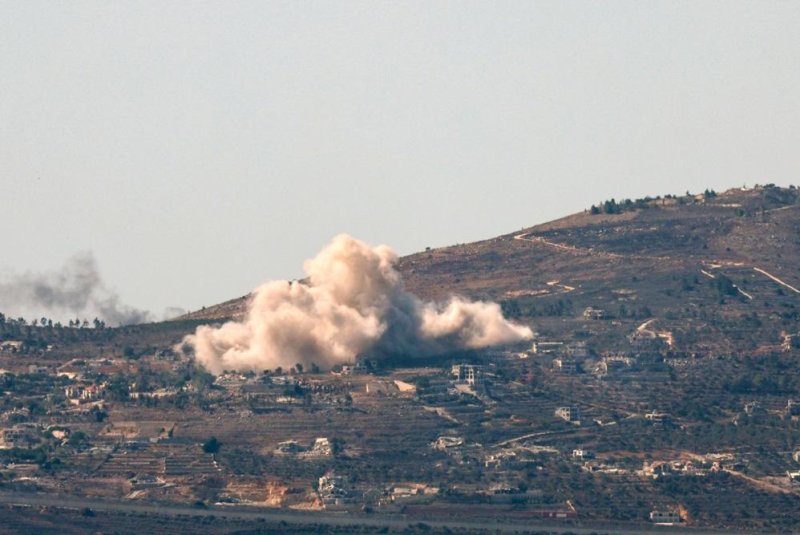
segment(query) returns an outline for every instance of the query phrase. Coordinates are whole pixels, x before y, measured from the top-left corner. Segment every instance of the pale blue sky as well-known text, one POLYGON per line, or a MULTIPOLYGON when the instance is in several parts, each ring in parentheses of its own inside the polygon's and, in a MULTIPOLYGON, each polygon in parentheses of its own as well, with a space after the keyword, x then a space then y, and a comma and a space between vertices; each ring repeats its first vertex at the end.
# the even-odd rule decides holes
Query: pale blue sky
POLYGON ((0 271, 51 270, 78 251, 93 250, 105 279, 129 304, 158 311, 167 306, 197 308, 240 295, 267 279, 300 277, 302 263, 336 233, 347 232, 372 243, 389 243, 401 253, 489 237, 578 211, 606 198, 635 197, 759 183, 797 184, 800 149, 800 2, 430 2, 80 2, 0 1, 0 208, 3 242, 0 271))

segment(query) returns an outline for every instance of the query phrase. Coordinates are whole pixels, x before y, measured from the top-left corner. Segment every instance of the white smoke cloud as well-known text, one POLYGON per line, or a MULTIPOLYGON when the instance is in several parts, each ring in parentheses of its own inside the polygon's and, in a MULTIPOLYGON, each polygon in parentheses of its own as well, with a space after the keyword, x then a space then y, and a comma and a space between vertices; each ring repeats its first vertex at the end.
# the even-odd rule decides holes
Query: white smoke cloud
POLYGON ((81 252, 69 259, 59 271, 43 273, 10 274, 0 278, 0 311, 8 315, 35 317, 53 314, 62 319, 68 314, 72 317, 76 315, 90 318, 97 317, 111 325, 141 323, 150 320, 151 316, 148 312, 125 305, 120 300, 119 296, 104 285, 94 256, 89 252, 81 252))
POLYGON ((193 346, 197 361, 212 373, 219 374, 226 370, 255 371, 315 363, 323 369, 352 361, 359 355, 430 356, 458 349, 477 348, 531 339, 531 329, 506 321, 497 303, 471 302, 455 297, 445 304, 425 302, 405 290, 400 274, 395 268, 397 256, 388 246, 372 247, 347 235, 339 235, 315 257, 304 264, 308 282, 268 282, 256 290, 244 322, 228 322, 220 327, 201 326, 183 341, 193 346))

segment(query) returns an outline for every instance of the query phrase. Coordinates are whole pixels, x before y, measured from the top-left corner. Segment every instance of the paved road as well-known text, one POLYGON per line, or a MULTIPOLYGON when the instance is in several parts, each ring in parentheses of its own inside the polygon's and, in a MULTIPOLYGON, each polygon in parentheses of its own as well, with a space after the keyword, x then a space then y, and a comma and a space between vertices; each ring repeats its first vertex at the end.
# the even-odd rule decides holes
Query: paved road
POLYGON ((532 531, 546 531, 554 533, 570 533, 581 534, 600 533, 629 535, 634 534, 653 534, 664 535, 678 533, 688 535, 718 535, 724 532, 681 527, 640 525, 622 528, 568 524, 529 521, 524 523, 503 523, 483 521, 470 522, 464 521, 434 520, 396 515, 370 514, 372 515, 323 512, 290 511, 277 509, 250 510, 241 508, 213 507, 205 509, 171 504, 114 501, 47 494, 0 492, 0 505, 47 507, 80 510, 87 507, 96 512, 151 514, 155 516, 181 517, 195 517, 200 518, 213 516, 218 520, 254 520, 265 519, 272 522, 285 522, 289 524, 320 524, 334 526, 362 526, 402 528, 422 522, 434 528, 465 529, 482 529, 505 533, 522 533, 532 531))

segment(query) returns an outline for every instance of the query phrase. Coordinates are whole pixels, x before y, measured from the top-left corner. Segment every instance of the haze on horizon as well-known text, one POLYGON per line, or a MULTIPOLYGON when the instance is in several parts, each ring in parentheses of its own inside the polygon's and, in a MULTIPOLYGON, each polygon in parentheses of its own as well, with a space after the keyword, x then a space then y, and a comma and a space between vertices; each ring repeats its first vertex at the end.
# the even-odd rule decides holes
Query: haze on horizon
POLYGON ((103 292, 135 308, 158 312, 170 306, 194 309, 241 295, 268 280, 300 277, 299 265, 342 231, 369 242, 391 244, 400 254, 493 236, 576 212, 602 200, 766 183, 797 184, 800 107, 800 4, 784 2, 438 2, 289 2, 108 3, 81 1, 65 3, 1 1, 0 12, 0 192, 4 243, 0 276, 54 271, 80 252, 91 251, 102 276, 103 292))

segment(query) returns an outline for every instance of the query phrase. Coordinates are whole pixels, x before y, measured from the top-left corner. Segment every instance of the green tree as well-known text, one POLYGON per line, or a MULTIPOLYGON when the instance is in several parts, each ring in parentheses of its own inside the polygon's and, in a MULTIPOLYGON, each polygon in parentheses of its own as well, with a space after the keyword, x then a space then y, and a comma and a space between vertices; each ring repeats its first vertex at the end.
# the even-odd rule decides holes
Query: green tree
POLYGON ((202 446, 203 451, 207 453, 214 454, 218 452, 220 448, 221 444, 215 436, 211 436, 202 446))
POLYGON ((108 383, 107 389, 110 399, 118 401, 124 401, 128 399, 129 395, 129 386, 127 381, 123 375, 116 375, 108 383))

